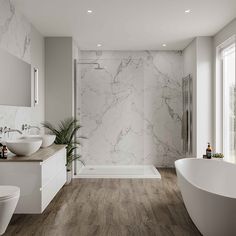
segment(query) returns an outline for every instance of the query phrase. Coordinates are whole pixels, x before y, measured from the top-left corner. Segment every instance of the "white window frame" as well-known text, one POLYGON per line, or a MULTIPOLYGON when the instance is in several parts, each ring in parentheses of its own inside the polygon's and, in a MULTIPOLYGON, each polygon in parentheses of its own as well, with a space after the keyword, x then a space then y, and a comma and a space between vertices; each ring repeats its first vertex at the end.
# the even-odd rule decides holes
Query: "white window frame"
MULTIPOLYGON (((224 106, 225 102, 225 81, 221 78, 225 77, 223 75, 223 68, 222 51, 228 47, 233 44, 236 44, 236 36, 234 35, 231 37, 223 43, 216 48, 216 61, 215 92, 215 148, 217 152, 221 152, 224 153, 225 149, 225 144, 224 140, 225 130, 224 126, 225 120, 224 114, 225 108, 224 106)), ((235 67, 236 69, 236 64, 235 67)))

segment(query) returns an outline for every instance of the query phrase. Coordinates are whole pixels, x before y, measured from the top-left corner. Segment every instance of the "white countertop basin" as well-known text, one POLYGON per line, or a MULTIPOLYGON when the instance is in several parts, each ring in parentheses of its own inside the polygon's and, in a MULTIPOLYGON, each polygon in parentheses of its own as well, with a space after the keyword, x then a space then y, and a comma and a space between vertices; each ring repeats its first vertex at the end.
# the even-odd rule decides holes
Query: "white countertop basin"
POLYGON ((45 134, 43 135, 25 135, 21 138, 24 139, 32 139, 37 138, 42 140, 41 148, 45 148, 51 146, 54 142, 56 138, 56 135, 45 134))
POLYGON ((18 156, 29 156, 37 151, 40 147, 42 143, 42 140, 38 138, 24 138, 26 139, 19 138, 21 139, 10 140, 6 141, 6 145, 7 147, 10 151, 18 156))

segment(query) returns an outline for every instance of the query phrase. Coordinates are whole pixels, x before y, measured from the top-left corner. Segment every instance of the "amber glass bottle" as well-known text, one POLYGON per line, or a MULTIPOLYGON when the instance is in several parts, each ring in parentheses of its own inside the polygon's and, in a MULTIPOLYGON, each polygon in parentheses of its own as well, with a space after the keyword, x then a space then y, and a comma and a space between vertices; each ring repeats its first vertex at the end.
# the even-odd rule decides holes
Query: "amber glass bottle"
POLYGON ((212 149, 210 143, 208 143, 208 146, 206 150, 206 155, 208 159, 211 159, 212 155, 212 149))

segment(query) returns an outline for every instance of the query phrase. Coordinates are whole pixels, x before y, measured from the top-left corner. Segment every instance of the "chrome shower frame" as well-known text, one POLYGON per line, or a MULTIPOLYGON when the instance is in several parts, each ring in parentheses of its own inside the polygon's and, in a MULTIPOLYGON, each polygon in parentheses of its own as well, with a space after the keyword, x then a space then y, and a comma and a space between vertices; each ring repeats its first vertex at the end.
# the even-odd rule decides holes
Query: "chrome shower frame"
MULTIPOLYGON (((76 59, 74 59, 74 82, 74 105, 73 114, 74 118, 78 119, 77 108, 77 84, 78 86, 77 79, 78 79, 77 76, 78 76, 77 65, 93 65, 98 66, 93 69, 98 70, 102 70, 105 68, 102 68, 100 64, 96 62, 78 62, 78 60, 76 59)), ((77 163, 76 159, 73 163, 73 174, 74 176, 77 175, 77 163)), ((77 154, 77 150, 75 150, 75 154, 77 154)), ((76 141, 76 136, 75 139, 74 141, 76 141)))

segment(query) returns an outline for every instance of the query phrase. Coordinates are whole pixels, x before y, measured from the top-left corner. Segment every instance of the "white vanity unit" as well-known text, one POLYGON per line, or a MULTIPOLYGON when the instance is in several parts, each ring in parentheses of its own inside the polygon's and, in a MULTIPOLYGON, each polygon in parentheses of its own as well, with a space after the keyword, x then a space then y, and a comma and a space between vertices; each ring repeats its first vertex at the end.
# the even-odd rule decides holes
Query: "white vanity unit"
POLYGON ((20 189, 20 197, 15 213, 24 214, 38 214, 42 213, 57 193, 62 187, 66 181, 66 150, 65 145, 57 145, 53 144, 53 145, 47 148, 38 150, 38 151, 30 156, 21 157, 15 156, 10 156, 6 159, 0 159, 0 185, 9 185, 18 186, 20 189))

